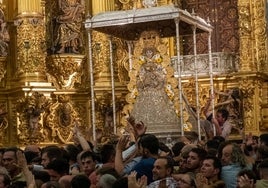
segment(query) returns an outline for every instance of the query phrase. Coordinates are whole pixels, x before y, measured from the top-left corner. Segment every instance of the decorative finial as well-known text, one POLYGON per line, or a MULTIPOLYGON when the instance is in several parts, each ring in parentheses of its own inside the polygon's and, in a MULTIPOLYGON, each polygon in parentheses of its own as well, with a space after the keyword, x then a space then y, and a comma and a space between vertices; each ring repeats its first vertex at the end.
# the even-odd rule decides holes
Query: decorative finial
POLYGON ((155 0, 143 0, 143 6, 146 8, 156 7, 157 3, 157 1, 155 0))

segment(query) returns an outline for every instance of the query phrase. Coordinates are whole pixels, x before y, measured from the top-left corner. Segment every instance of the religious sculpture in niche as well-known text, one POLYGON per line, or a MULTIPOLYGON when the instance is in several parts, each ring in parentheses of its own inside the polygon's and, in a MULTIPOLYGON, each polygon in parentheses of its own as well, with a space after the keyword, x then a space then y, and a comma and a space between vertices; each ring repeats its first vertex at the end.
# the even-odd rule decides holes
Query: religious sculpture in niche
MULTIPOLYGON (((120 125, 114 125, 113 116, 113 108, 112 93, 105 91, 102 96, 99 97, 96 101, 96 114, 97 124, 96 122, 97 127, 97 131, 95 132, 102 132, 102 137, 100 142, 105 143, 114 138, 114 126, 116 126, 116 128, 120 128, 120 125)), ((118 117, 120 112, 125 104, 125 102, 123 102, 123 97, 121 101, 119 97, 116 97, 115 102, 115 107, 116 117, 118 117)))
POLYGON ((50 106, 48 111, 47 112, 44 116, 45 126, 47 136, 48 135, 50 142, 55 142, 66 143, 72 141, 72 134, 73 136, 72 130, 76 123, 79 121, 78 114, 73 105, 70 99, 70 96, 66 95, 59 95, 57 96, 53 94, 52 96, 54 103, 50 106))
POLYGON ((43 114, 48 107, 50 103, 50 102, 44 95, 37 92, 33 92, 31 96, 28 96, 17 101, 16 109, 18 114, 19 123, 17 128, 18 132, 19 142, 22 144, 30 144, 39 143, 43 141, 44 140, 42 119, 43 115, 43 114))
POLYGON ((127 85, 130 92, 127 96, 127 101, 131 104, 125 107, 124 110, 128 109, 130 111, 130 115, 134 117, 137 122, 141 121, 148 126, 148 132, 159 133, 163 133, 162 127, 166 126, 168 131, 173 131, 178 133, 180 129, 178 116, 174 101, 177 101, 178 91, 175 89, 177 85, 176 78, 174 81, 174 71, 170 64, 170 59, 167 54, 167 46, 160 38, 158 32, 154 31, 146 31, 141 34, 140 41, 135 45, 133 65, 133 70, 130 71, 130 83, 127 85))
POLYGON ((6 25, 4 13, 2 9, 0 9, 0 56, 3 57, 7 56, 8 52, 8 46, 9 46, 8 44, 10 39, 9 34, 7 29, 7 25, 6 25))
POLYGON ((83 0, 58 0, 59 15, 57 16, 56 21, 57 25, 56 32, 56 38, 55 42, 56 48, 56 52, 60 54, 65 53, 73 53, 77 54, 80 53, 80 49, 83 45, 82 23, 85 9, 85 1, 83 0))

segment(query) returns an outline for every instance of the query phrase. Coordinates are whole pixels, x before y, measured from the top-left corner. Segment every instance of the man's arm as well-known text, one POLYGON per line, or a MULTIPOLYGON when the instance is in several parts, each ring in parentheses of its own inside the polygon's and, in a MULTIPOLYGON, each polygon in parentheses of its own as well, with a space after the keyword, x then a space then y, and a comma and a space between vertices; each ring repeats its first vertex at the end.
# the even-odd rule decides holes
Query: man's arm
POLYGON ((123 159, 122 152, 126 147, 127 144, 129 140, 129 137, 127 135, 123 135, 119 140, 116 146, 115 163, 115 170, 120 174, 122 174, 123 173, 124 165, 123 159))

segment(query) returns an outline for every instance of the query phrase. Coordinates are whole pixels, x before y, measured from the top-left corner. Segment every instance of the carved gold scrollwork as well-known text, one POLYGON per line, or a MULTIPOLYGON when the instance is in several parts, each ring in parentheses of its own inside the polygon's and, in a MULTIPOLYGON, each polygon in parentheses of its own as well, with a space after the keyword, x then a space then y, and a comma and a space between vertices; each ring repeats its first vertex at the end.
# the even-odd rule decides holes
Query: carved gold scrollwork
POLYGON ((0 83, 5 76, 6 72, 6 57, 0 57, 0 83))
POLYGON ((93 32, 93 40, 94 38, 93 45, 93 54, 94 70, 94 77, 97 81, 98 78, 100 78, 100 74, 105 72, 109 71, 109 44, 107 41, 107 37, 105 34, 97 32, 93 32))
POLYGON ((50 103, 50 100, 46 98, 43 94, 39 94, 38 92, 34 92, 31 96, 29 96, 22 98, 18 100, 16 105, 16 109, 18 116, 17 118, 19 123, 17 128, 19 141, 20 144, 33 144, 42 142, 44 140, 43 129, 43 124, 42 120, 44 111, 47 109, 50 103))
POLYGON ((240 45, 240 67, 241 71, 251 71, 256 70, 256 66, 254 65, 253 56, 251 49, 255 47, 252 46, 251 32, 252 34, 252 24, 251 19, 252 21, 251 15, 250 2, 248 1, 240 1, 242 0, 238 1, 239 21, 239 25, 240 45))
POLYGON ((6 103, 2 103, 4 102, 0 103, 0 146, 2 146, 2 144, 6 141, 3 139, 7 138, 5 136, 7 131, 8 123, 7 116, 6 118, 7 114, 7 110, 6 103))
POLYGON ((31 18, 20 18, 15 21, 15 25, 17 26, 17 63, 18 61, 17 70, 17 75, 20 75, 24 73, 34 73, 38 72, 44 74, 45 74, 45 70, 44 67, 45 63, 46 49, 44 29, 44 23, 42 18, 38 17, 33 17, 31 18))
POLYGON ((5 15, 4 10, 5 12, 5 7, 1 5, 0 8, 0 56, 3 57, 4 57, 8 55, 8 50, 10 38, 7 28, 7 24, 5 20, 5 15))
POLYGON ((124 10, 128 10, 133 8, 133 7, 137 8, 141 8, 142 6, 141 0, 119 0, 118 6, 120 7, 117 9, 124 10))
POLYGON ((73 134, 72 130, 76 122, 79 120, 78 115, 71 101, 69 96, 65 95, 60 95, 56 96, 53 96, 55 102, 49 107, 49 112, 45 115, 44 119, 46 131, 45 132, 47 136, 48 141, 63 143, 66 143, 71 141, 73 134))
POLYGON ((245 130, 251 130, 253 129, 254 121, 253 123, 254 117, 253 119, 254 112, 254 108, 253 99, 255 91, 255 87, 257 83, 255 82, 257 81, 246 79, 244 79, 240 81, 240 88, 242 92, 243 98, 243 114, 245 130))
POLYGON ((81 77, 83 73, 82 70, 84 59, 85 56, 81 55, 73 55, 71 56, 67 54, 61 54, 59 55, 53 55, 48 57, 47 62, 47 68, 49 75, 48 77, 49 81, 53 82, 56 87, 62 89, 70 89, 74 88, 74 84, 77 83, 81 83, 81 77))

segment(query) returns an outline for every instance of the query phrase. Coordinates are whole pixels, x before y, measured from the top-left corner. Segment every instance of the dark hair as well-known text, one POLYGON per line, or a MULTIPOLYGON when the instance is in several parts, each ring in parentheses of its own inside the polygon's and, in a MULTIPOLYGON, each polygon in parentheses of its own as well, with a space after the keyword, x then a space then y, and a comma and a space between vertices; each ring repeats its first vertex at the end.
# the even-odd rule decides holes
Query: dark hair
MULTIPOLYGON (((11 152, 9 151, 14 152, 14 156, 17 161, 17 156, 16 155, 17 151, 21 150, 20 149, 16 147, 8 147, 10 148, 5 148, 4 152, 3 153, 3 154, 7 152, 11 152)), ((21 151, 23 152, 22 149, 21 151)))
POLYGON ((67 145, 66 145, 65 149, 67 152, 69 157, 69 161, 70 160, 74 162, 78 161, 77 160, 77 156, 79 153, 80 152, 78 148, 73 144, 69 144, 67 145))
POLYGON ((258 169, 262 169, 267 168, 268 170, 268 158, 266 159, 265 159, 259 163, 258 168, 258 169))
POLYGON ((32 172, 34 176, 35 180, 37 180, 37 179, 42 181, 43 182, 48 182, 50 179, 50 177, 47 171, 43 170, 33 170, 32 172))
POLYGON ((0 153, 2 153, 3 154, 6 148, 0 148, 0 153))
POLYGON ((97 159, 96 154, 93 152, 89 151, 85 151, 85 153, 84 151, 80 158, 81 160, 85 159, 89 157, 91 157, 93 161, 96 161, 97 159))
POLYGON ((167 154, 172 155, 172 153, 168 146, 164 143, 163 142, 159 142, 159 149, 164 152, 169 153, 167 154))
POLYGON ((266 133, 262 134, 261 134, 259 138, 260 138, 260 143, 264 143, 264 145, 268 146, 268 134, 266 133))
POLYGON ((53 170, 61 175, 64 175, 69 173, 69 163, 64 159, 56 159, 48 163, 47 167, 46 168, 46 169, 50 169, 53 170))
POLYGON ((207 156, 211 156, 216 157, 218 152, 218 150, 216 149, 211 148, 207 150, 207 156))
POLYGON ((61 188, 60 184, 56 181, 49 181, 45 183, 46 187, 47 188, 61 188))
POLYGON ((204 160, 207 155, 207 151, 201 148, 193 148, 190 152, 196 153, 198 156, 198 157, 201 161, 204 160))
POLYGON ((262 160, 268 158, 268 146, 262 145, 261 146, 257 148, 257 152, 258 154, 257 157, 258 155, 258 160, 262 160))
POLYGON ((217 109, 217 113, 219 113, 222 115, 222 119, 223 117, 226 121, 228 119, 229 115, 228 109, 227 111, 225 108, 223 108, 218 110, 217 109))
POLYGON ((91 184, 90 180, 89 179, 86 175, 76 175, 71 181, 71 187, 74 188, 89 188, 91 184))
POLYGON ((207 148, 209 149, 213 148, 211 149, 216 149, 217 150, 219 146, 220 142, 219 141, 215 139, 216 140, 208 140, 206 143, 207 148))
POLYGON ((48 158, 49 158, 50 161, 54 160, 52 159, 62 158, 63 154, 62 149, 58 147, 53 145, 54 146, 48 146, 42 149, 41 154, 42 152, 42 156, 45 152, 46 153, 48 158))
POLYGON ((115 150, 114 145, 110 144, 106 144, 102 146, 100 154, 101 154, 101 157, 102 163, 106 163, 109 162, 110 158, 113 156, 115 156, 115 150))
POLYGON ((25 151, 24 154, 28 165, 29 164, 31 163, 33 159, 37 158, 39 155, 38 153, 31 151, 25 151))
POLYGON ((220 143, 225 141, 225 138, 221 136, 215 136, 214 135, 213 140, 216 140, 220 143))
POLYGON ((27 187, 27 185, 25 181, 16 181, 12 183, 11 184, 9 187, 10 188, 22 188, 27 187))
POLYGON ((172 151, 174 155, 175 156, 179 156, 181 152, 181 150, 185 145, 185 143, 183 142, 176 142, 172 147, 172 151))
POLYGON ((222 177, 220 176, 221 174, 221 170, 222 166, 221 161, 220 159, 214 156, 208 156, 203 160, 213 160, 213 167, 217 169, 219 169, 218 178, 222 177))
POLYGON ((113 183, 112 188, 120 188, 118 187, 123 188, 128 188, 128 177, 123 177, 117 180, 113 183))
POLYGON ((114 168, 106 166, 106 167, 99 168, 96 172, 96 174, 104 175, 105 174, 109 174, 113 176, 118 179, 120 176, 116 170, 114 168))
POLYGON ((138 144, 139 148, 141 145, 142 147, 147 149, 149 150, 151 154, 158 154, 159 147, 159 143, 158 139, 155 135, 149 134, 145 134, 141 136, 139 142, 138 140, 138 144))

